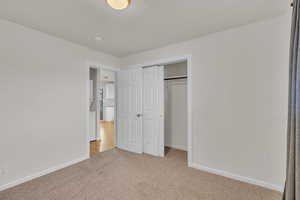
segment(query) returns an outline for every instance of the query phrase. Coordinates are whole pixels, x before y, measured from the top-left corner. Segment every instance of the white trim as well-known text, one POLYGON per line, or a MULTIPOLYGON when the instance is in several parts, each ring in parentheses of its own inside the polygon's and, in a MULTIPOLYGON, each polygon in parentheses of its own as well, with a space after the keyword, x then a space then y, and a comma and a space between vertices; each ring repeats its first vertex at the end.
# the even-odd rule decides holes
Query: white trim
POLYGON ((87 63, 86 61, 86 65, 89 69, 90 67, 93 68, 97 68, 97 69, 101 67, 103 69, 105 69, 115 71, 119 71, 120 69, 119 67, 115 67, 99 64, 101 63, 96 62, 92 62, 88 61, 87 63))
POLYGON ((89 159, 90 157, 90 135, 89 120, 90 116, 89 115, 90 113, 89 108, 90 110, 89 100, 89 96, 90 84, 89 86, 90 78, 90 67, 93 66, 87 63, 86 70, 86 75, 84 76, 88 77, 86 79, 87 86, 86 84, 86 123, 85 121, 86 127, 86 145, 87 143, 86 150, 86 155, 89 159))
POLYGON ((184 151, 187 151, 187 147, 184 145, 177 145, 175 144, 176 145, 172 144, 168 145, 170 144, 165 144, 166 147, 170 147, 170 148, 184 151))
POLYGON ((188 124, 186 125, 188 126, 187 129, 188 134, 187 141, 188 162, 188 166, 190 166, 193 162, 192 157, 193 159, 192 137, 193 137, 192 132, 192 120, 193 122, 192 113, 192 77, 193 79, 192 72, 192 56, 188 56, 187 59, 187 76, 188 74, 187 83, 187 103, 188 101, 187 120, 188 124))
POLYGON ((33 174, 28 176, 26 176, 17 180, 11 182, 7 184, 3 185, 0 186, 0 191, 2 191, 4 190, 15 186, 26 182, 31 180, 48 174, 53 172, 67 167, 75 164, 82 161, 89 159, 89 156, 85 156, 83 157, 58 165, 47 169, 33 174))
POLYGON ((167 58, 161 59, 160 60, 147 62, 142 64, 130 65, 126 67, 124 67, 124 69, 139 68, 152 66, 161 65, 175 64, 176 63, 185 61, 191 59, 192 56, 190 55, 187 55, 183 56, 179 56, 167 58))
POLYGON ((114 72, 120 71, 120 68, 107 66, 103 65, 99 66, 101 67, 97 67, 105 70, 115 71, 114 72))
POLYGON ((243 176, 220 170, 211 168, 201 165, 195 163, 191 163, 190 166, 190 167, 203 171, 214 174, 229 178, 243 182, 245 182, 254 185, 260 186, 268 189, 275 190, 281 192, 283 192, 283 188, 282 186, 269 183, 259 180, 243 176))
POLYGON ((187 118, 188 122, 187 132, 188 132, 187 138, 188 144, 187 143, 188 161, 188 166, 191 167, 192 160, 193 156, 192 139, 192 120, 193 122, 192 115, 192 55, 186 55, 182 56, 179 56, 161 59, 156 61, 151 61, 146 63, 129 66, 128 66, 123 69, 131 69, 160 65, 165 65, 172 64, 180 62, 187 61, 187 94, 188 107, 187 110, 188 114, 187 118))

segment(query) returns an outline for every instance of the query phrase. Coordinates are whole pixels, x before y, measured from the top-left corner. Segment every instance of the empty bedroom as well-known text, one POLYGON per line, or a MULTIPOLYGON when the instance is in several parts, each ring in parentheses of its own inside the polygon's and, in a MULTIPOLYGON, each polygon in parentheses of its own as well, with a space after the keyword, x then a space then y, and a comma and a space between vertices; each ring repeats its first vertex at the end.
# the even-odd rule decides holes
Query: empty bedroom
POLYGON ((194 0, 43 0, 0 0, 0 200, 176 200, 300 200, 299 178, 300 136, 300 61, 300 0, 228 0, 224 1, 194 0))

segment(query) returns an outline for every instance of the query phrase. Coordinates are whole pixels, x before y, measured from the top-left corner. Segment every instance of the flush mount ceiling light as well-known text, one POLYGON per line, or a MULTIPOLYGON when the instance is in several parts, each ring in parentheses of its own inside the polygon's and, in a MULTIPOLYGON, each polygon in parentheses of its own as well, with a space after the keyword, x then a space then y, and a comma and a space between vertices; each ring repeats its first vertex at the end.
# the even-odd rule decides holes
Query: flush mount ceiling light
POLYGON ((114 9, 121 10, 125 9, 130 5, 131 1, 132 0, 106 0, 106 1, 109 5, 111 7, 114 9))

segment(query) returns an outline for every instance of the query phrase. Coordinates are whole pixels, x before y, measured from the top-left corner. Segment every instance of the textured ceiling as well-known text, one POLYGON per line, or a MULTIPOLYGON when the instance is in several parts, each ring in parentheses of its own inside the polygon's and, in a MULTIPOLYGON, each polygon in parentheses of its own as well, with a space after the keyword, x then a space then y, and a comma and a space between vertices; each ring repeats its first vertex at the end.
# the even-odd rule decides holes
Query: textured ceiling
POLYGON ((214 1, 210 0, 132 0, 132 4, 128 9, 121 11, 111 9, 103 0, 0 0, 0 18, 15 22, 23 25, 88 47, 97 50, 120 57, 145 50, 161 47, 169 44, 187 40, 203 35, 279 15, 289 10, 289 0, 218 0, 214 1), (100 41, 94 40, 97 35, 104 39, 100 41))

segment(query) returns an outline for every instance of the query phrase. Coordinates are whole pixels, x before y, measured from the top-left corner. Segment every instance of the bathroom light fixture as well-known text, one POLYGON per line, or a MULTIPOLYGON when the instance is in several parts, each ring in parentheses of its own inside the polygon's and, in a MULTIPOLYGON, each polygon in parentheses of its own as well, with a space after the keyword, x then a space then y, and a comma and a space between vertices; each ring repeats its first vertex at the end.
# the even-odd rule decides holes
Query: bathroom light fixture
POLYGON ((132 0, 106 0, 107 4, 114 9, 121 10, 125 9, 130 5, 131 1, 132 0))

